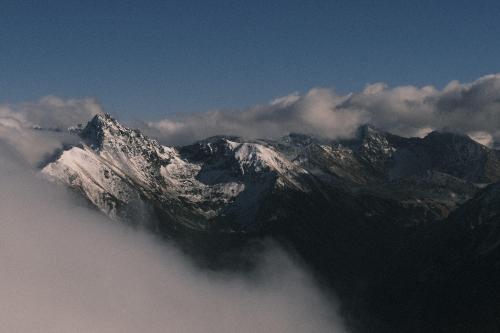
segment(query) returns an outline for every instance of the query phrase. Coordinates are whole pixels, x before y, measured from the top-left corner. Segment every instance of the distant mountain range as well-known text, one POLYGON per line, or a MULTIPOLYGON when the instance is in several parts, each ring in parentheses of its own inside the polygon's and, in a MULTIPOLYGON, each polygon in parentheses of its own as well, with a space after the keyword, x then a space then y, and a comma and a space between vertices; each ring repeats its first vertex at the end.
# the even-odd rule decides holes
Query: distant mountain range
POLYGON ((112 219, 144 227, 165 237, 175 239, 194 252, 201 253, 207 261, 230 260, 225 254, 251 240, 271 237, 290 249, 315 271, 319 280, 340 296, 343 313, 354 331, 375 332, 491 332, 500 330, 500 173, 500 151, 488 148, 463 135, 445 132, 433 132, 422 138, 404 138, 367 126, 360 127, 355 137, 349 140, 332 140, 293 133, 278 140, 251 140, 230 136, 216 136, 182 147, 164 146, 135 130, 125 127, 107 114, 96 115, 86 126, 71 127, 71 132, 81 138, 80 143, 57 153, 41 170, 48 178, 72 188, 112 219))

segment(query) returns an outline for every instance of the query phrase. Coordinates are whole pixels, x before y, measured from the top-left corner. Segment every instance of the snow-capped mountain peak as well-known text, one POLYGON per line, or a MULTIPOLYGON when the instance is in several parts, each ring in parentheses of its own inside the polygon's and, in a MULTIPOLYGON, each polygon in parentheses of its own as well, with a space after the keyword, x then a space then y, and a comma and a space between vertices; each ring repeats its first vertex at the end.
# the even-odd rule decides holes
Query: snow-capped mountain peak
POLYGON ((108 114, 99 114, 93 117, 79 134, 90 146, 97 150, 108 149, 117 149, 126 150, 130 153, 136 154, 145 151, 161 151, 162 149, 161 145, 156 141, 145 136, 138 129, 130 129, 122 125, 108 114))
POLYGON ((267 140, 248 140, 233 136, 216 136, 182 147, 163 146, 159 142, 121 124, 108 114, 98 114, 87 125, 76 130, 82 142, 64 151, 57 160, 45 166, 42 172, 50 177, 79 191, 96 206, 112 217, 130 219, 139 214, 162 225, 167 221, 172 225, 200 229, 222 226, 231 230, 263 223, 269 219, 275 219, 280 209, 268 208, 274 200, 281 201, 281 196, 294 196, 328 201, 340 191, 353 191, 355 196, 359 188, 391 198, 391 190, 398 195, 391 200, 407 197, 418 209, 431 210, 435 216, 441 216, 474 193, 475 185, 461 186, 461 181, 490 181, 500 178, 500 154, 496 151, 480 147, 462 138, 443 136, 407 139, 389 134, 367 126, 360 128, 356 137, 350 140, 332 140, 316 138, 300 134, 291 134, 277 141, 267 140), (434 171, 448 175, 449 182, 444 185, 433 180, 421 181, 425 174, 434 171), (465 188, 467 193, 450 199, 450 194, 457 188, 465 188), (408 182, 420 190, 412 192, 411 187, 399 188, 408 182))
POLYGON ((107 114, 98 114, 79 133, 82 143, 63 152, 59 158, 45 167, 42 172, 54 179, 80 191, 94 204, 112 217, 121 218, 128 218, 131 210, 137 211, 139 206, 143 214, 152 214, 159 209, 165 216, 173 216, 191 227, 206 227, 209 220, 217 217, 232 209, 231 205, 236 205, 242 209, 247 210, 246 215, 255 215, 259 207, 258 203, 267 193, 268 189, 281 188, 289 188, 298 191, 307 191, 308 189, 301 177, 307 176, 307 172, 290 161, 273 147, 263 142, 248 142, 236 137, 214 137, 180 149, 161 145, 156 140, 146 137, 138 130, 129 129, 107 114), (245 200, 238 199, 243 192, 245 200))

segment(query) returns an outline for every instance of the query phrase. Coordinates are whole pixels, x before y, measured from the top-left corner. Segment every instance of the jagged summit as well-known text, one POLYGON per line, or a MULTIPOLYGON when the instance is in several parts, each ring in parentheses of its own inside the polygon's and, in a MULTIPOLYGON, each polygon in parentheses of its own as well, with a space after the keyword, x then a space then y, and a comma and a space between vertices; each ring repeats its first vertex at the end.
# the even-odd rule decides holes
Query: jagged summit
POLYGON ((233 228, 243 222, 253 224, 268 191, 288 189, 295 191, 307 191, 311 188, 303 178, 309 177, 304 170, 287 159, 273 147, 264 142, 246 141, 240 138, 229 136, 219 136, 210 138, 185 147, 169 147, 160 145, 157 141, 144 136, 140 131, 127 128, 106 113, 95 116, 80 132, 83 144, 64 151, 58 160, 46 166, 42 171, 47 175, 78 190, 98 207, 112 217, 129 219, 130 210, 139 210, 153 220, 164 219, 192 228, 208 228, 212 219, 220 218, 230 211, 232 216, 241 216, 234 219, 233 228))
POLYGON ((161 146, 157 140, 151 139, 144 135, 137 129, 131 129, 121 124, 109 114, 98 114, 91 119, 79 134, 86 144, 95 150, 112 155, 121 160, 125 161, 133 157, 141 156, 151 162, 159 163, 160 155, 165 153, 165 147, 161 146))
POLYGON ((431 167, 440 171, 445 172, 460 178, 479 183, 487 183, 500 180, 500 155, 498 151, 489 148, 475 141, 468 136, 460 134, 443 131, 435 131, 428 134, 425 138, 421 139, 422 146, 425 146, 426 158, 431 167))
POLYGON ((88 143, 96 147, 100 147, 104 142, 106 138, 113 136, 117 136, 129 131, 122 126, 113 118, 108 114, 96 114, 79 133, 82 138, 86 139, 88 143))
MULTIPOLYGON (((103 211, 116 218, 129 218, 132 211, 140 211, 153 219, 168 220, 171 225, 182 225, 198 229, 218 226, 214 221, 227 219, 223 227, 238 229, 241 225, 254 226, 275 218, 276 209, 269 208, 268 201, 292 193, 326 199, 336 196, 335 192, 349 188, 369 187, 371 192, 388 194, 388 182, 398 180, 401 185, 408 176, 414 184, 426 184, 423 191, 432 191, 429 181, 417 180, 428 172, 437 171, 465 181, 487 182, 500 178, 500 155, 481 148, 460 136, 433 134, 424 139, 408 139, 391 135, 367 125, 360 127, 356 138, 349 140, 330 140, 297 133, 292 133, 278 140, 249 140, 234 136, 214 136, 183 147, 166 147, 138 131, 124 126, 108 114, 99 114, 90 120, 78 133, 83 142, 64 151, 58 159, 44 167, 43 173, 77 190, 103 211)), ((452 199, 441 189, 438 195, 430 194, 431 202, 415 201, 415 205, 421 209, 437 209, 436 216, 455 207, 457 201, 469 197, 471 185, 464 194, 452 199), (443 210, 436 202, 449 208, 443 210)), ((406 197, 412 197, 414 193, 406 193, 406 197)), ((452 183, 448 188, 453 189, 457 187, 452 183)))
MULTIPOLYGON (((339 282, 355 291, 352 303, 357 308, 361 294, 374 305, 368 313, 376 313, 379 304, 396 304, 388 323, 411 294, 408 309, 428 309, 430 295, 452 292, 473 290, 474 299, 466 304, 477 304, 490 296, 490 287, 497 284, 499 262, 500 183, 484 187, 482 183, 500 181, 500 152, 482 146, 463 136, 438 132, 429 134, 426 138, 404 138, 363 125, 353 140, 331 140, 293 133, 277 140, 247 140, 233 136, 216 136, 182 147, 163 146, 136 130, 127 128, 107 114, 95 116, 83 129, 74 132, 82 137, 82 142, 67 148, 57 159, 43 168, 42 174, 73 189, 113 219, 144 224, 149 230, 164 236, 182 240, 204 254, 208 252, 225 261, 219 249, 255 237, 273 237, 290 246, 329 281, 339 282), (485 256, 483 276, 473 275, 470 264, 478 255, 485 256), (412 293, 398 283, 402 276, 412 281, 412 293), (458 284, 450 289, 448 283, 458 278, 458 284), (485 289, 475 299, 477 287, 485 289), (471 257, 460 261, 468 250, 471 257), (206 240, 207 246, 200 246, 206 240)), ((432 308, 431 314, 454 305, 455 298, 450 297, 451 303, 432 308)), ((413 314, 402 313, 399 320, 405 324, 413 314)), ((383 331, 409 331, 384 327, 383 331)))
POLYGON ((363 147, 373 146, 380 144, 387 145, 388 137, 390 137, 390 134, 384 131, 378 129, 373 126, 368 124, 365 124, 359 127, 358 127, 354 134, 354 138, 347 139, 335 140, 342 144, 353 148, 354 149, 363 149, 363 147))
POLYGON ((465 144, 477 146, 484 146, 479 143, 471 138, 467 135, 449 131, 436 130, 431 132, 424 137, 424 140, 434 143, 444 142, 448 144, 465 144))
POLYGON ((120 136, 129 135, 134 132, 139 134, 141 131, 127 128, 120 123, 108 113, 101 113, 94 116, 82 129, 80 134, 83 138, 94 139, 97 141, 104 139, 106 137, 116 137, 120 136))
POLYGON ((87 124, 84 128, 84 130, 89 131, 93 130, 96 131, 100 131, 102 132, 108 129, 115 128, 123 128, 123 126, 116 121, 110 114, 106 113, 101 113, 96 115, 87 123, 87 124))
POLYGON ((211 143, 215 143, 221 141, 225 141, 227 140, 239 142, 243 141, 245 140, 241 137, 233 135, 216 135, 200 140, 199 139, 196 143, 204 144, 211 143))
POLYGON ((370 124, 364 124, 360 126, 359 126, 357 130, 355 135, 358 139, 363 140, 367 138, 372 136, 381 135, 385 134, 385 131, 383 131, 370 124))
POLYGON ((308 135, 300 133, 295 133, 293 132, 286 135, 277 141, 283 144, 287 144, 297 146, 302 146, 304 147, 311 144, 318 143, 321 141, 325 141, 310 135, 308 135))

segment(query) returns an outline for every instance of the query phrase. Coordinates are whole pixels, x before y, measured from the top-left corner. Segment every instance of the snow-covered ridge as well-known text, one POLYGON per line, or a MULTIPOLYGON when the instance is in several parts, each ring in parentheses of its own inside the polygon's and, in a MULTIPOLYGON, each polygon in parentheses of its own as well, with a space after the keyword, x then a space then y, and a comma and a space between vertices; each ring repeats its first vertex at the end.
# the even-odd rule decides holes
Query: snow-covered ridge
POLYGON ((80 137, 80 143, 64 151, 58 159, 43 168, 43 174, 82 193, 91 203, 115 219, 167 219, 191 228, 204 229, 226 218, 235 224, 262 223, 261 208, 274 219, 277 213, 268 207, 270 198, 291 193, 329 200, 329 193, 341 189, 356 192, 366 190, 399 200, 404 196, 407 203, 429 209, 449 210, 459 202, 448 195, 461 179, 472 184, 460 200, 474 193, 474 183, 488 183, 500 178, 500 153, 482 146, 471 140, 446 134, 434 133, 423 139, 399 137, 367 126, 360 128, 356 137, 350 140, 335 141, 291 133, 279 140, 247 140, 233 136, 216 136, 182 147, 165 146, 136 130, 128 128, 106 114, 96 115, 86 126, 73 127, 70 132, 80 137), (443 173, 451 177, 448 185, 435 184, 431 181, 419 181, 430 172, 443 173), (446 189, 432 190, 440 186, 446 189), (414 184, 409 187, 401 184, 414 184))
MULTIPOLYGON (((107 114, 101 114, 95 116, 85 127, 72 130, 81 136, 81 144, 64 151, 58 159, 43 168, 42 173, 55 180, 79 191, 104 212, 114 218, 126 218, 130 215, 127 211, 140 209, 147 213, 156 207, 176 216, 186 216, 190 223, 212 219, 220 215, 248 186, 255 188, 254 184, 260 184, 258 188, 292 187, 296 190, 307 190, 295 177, 307 172, 294 164, 273 148, 264 143, 250 142, 237 142, 225 138, 221 140, 225 146, 223 158, 236 162, 240 173, 235 175, 234 169, 222 165, 212 173, 217 175, 216 179, 209 179, 211 174, 205 171, 209 163, 202 159, 191 159, 174 147, 163 146, 156 141, 145 136, 138 130, 133 130, 124 126, 107 114)), ((215 152, 211 142, 204 142, 203 147, 209 155, 215 152)), ((254 205, 260 198, 252 198, 243 202, 238 202, 238 205, 254 205)), ((256 196, 265 194, 254 190, 256 196)))

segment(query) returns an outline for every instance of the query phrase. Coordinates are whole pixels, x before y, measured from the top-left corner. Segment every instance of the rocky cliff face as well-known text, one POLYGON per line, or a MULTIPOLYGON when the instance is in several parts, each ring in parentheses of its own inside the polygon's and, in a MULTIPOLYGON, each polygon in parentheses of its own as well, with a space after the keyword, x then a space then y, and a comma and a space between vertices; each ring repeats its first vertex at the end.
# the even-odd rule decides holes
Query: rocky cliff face
POLYGON ((432 133, 424 139, 406 139, 363 126, 354 140, 344 141, 323 140, 294 133, 277 141, 256 140, 250 141, 235 137, 214 137, 183 147, 169 147, 161 145, 155 140, 145 137, 140 131, 127 128, 108 115, 97 115, 84 127, 72 131, 81 137, 81 144, 64 151, 58 159, 43 168, 42 173, 79 191, 97 207, 114 219, 123 219, 136 222, 147 220, 156 225, 168 223, 201 230, 218 228, 217 221, 232 219, 233 223, 219 222, 226 231, 251 229, 277 216, 266 216, 261 213, 275 195, 286 192, 299 192, 306 196, 321 193, 325 201, 342 191, 355 195, 367 194, 392 201, 415 212, 411 223, 419 223, 430 217, 437 219, 444 217, 460 203, 471 197, 477 189, 476 183, 496 181, 500 173, 498 152, 490 150, 465 137, 448 134, 432 133))
POLYGON ((190 248, 209 257, 208 261, 217 260, 230 251, 250 239, 271 237, 292 248, 341 298, 345 314, 355 330, 375 332, 470 331, 476 327, 492 332, 499 328, 500 288, 496 280, 500 259, 499 207, 500 153, 479 144, 467 137, 450 133, 433 132, 424 138, 403 138, 364 125, 351 140, 330 140, 293 133, 278 140, 249 140, 228 136, 213 137, 182 147, 165 146, 135 130, 127 128, 108 115, 96 115, 86 126, 74 127, 71 132, 80 137, 80 143, 68 148, 41 169, 46 176, 77 191, 92 204, 113 219, 141 225, 164 236, 186 239, 190 248))
POLYGON ((238 215, 240 220, 234 222, 233 229, 241 229, 241 224, 252 223, 265 197, 274 191, 286 189, 305 192, 313 190, 308 183, 310 177, 305 169, 290 161, 278 151, 265 142, 245 142, 233 137, 215 137, 181 148, 162 146, 156 141, 142 135, 139 131, 126 128, 107 115, 96 115, 79 133, 82 143, 63 152, 57 160, 44 167, 42 173, 79 191, 97 207, 114 219, 139 220, 153 220, 157 223, 169 223, 200 230, 216 227, 212 222, 227 215, 238 215))

